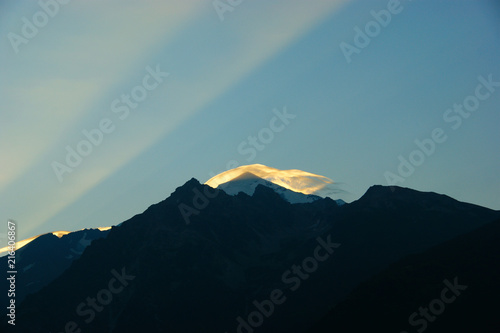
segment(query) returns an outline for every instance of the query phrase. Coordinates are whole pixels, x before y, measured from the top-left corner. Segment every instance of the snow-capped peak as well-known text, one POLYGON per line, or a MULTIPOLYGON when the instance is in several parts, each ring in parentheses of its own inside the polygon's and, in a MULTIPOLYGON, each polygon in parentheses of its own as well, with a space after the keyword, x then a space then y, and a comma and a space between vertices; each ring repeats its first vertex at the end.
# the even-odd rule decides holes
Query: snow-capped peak
POLYGON ((262 185, 272 189, 284 199, 291 203, 306 203, 321 199, 321 197, 314 195, 308 195, 292 191, 268 181, 257 176, 249 172, 247 172, 228 182, 219 185, 218 188, 230 195, 235 195, 241 192, 243 192, 251 196, 253 195, 257 186, 262 185))
MULTIPOLYGON (((269 167, 259 164, 255 164, 240 167, 224 172, 212 178, 205 183, 212 187, 221 189, 228 194, 233 195, 243 192, 251 196, 253 195, 257 186, 262 185, 271 188, 283 198, 291 203, 308 203, 322 198, 315 193, 323 189, 328 185, 334 183, 331 179, 321 176, 299 170, 281 170, 269 167)), ((339 205, 344 204, 343 200, 336 200, 339 205)))

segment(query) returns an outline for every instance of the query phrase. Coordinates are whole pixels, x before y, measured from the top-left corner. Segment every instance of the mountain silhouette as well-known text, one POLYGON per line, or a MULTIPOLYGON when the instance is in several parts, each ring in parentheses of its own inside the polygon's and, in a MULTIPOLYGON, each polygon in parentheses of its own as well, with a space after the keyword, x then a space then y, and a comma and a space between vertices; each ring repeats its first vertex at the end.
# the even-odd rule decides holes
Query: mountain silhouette
POLYGON ((37 293, 28 296, 18 309, 16 328, 21 332, 61 332, 80 329, 84 332, 304 332, 326 315, 330 309, 348 296, 358 285, 407 255, 422 252, 460 235, 476 229, 500 217, 499 212, 474 205, 460 202, 446 196, 398 187, 373 186, 358 201, 340 206, 330 198, 318 199, 311 203, 291 204, 269 187, 259 185, 252 196, 242 193, 232 196, 199 183, 196 179, 191 179, 166 199, 112 229, 106 238, 95 240, 65 272, 37 293), (205 203, 187 223, 179 211, 179 204, 192 204, 195 193, 210 194, 205 203))
MULTIPOLYGON (((16 250, 15 263, 19 273, 16 278, 16 302, 21 303, 28 294, 34 293, 38 291, 64 272, 71 264, 74 260, 78 259, 85 249, 93 240, 104 237, 108 234, 109 230, 102 231, 98 229, 86 229, 68 233, 60 238, 50 232, 38 237, 20 249, 16 250)), ((0 284, 3 290, 8 290, 9 282, 7 279, 8 274, 4 273, 4 277, 0 284)), ((8 260, 8 256, 0 257, 0 267, 7 267, 8 260)), ((4 297, 2 305, 7 306, 9 300, 4 297)))

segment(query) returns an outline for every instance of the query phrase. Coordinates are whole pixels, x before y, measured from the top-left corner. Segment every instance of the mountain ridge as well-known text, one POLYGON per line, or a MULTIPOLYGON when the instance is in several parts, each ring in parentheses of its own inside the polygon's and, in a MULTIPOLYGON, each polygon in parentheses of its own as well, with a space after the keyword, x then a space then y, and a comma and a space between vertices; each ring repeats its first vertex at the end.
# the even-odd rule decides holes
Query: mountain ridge
POLYGON ((257 176, 250 172, 246 172, 227 182, 220 184, 217 188, 225 192, 230 195, 236 195, 241 192, 248 194, 246 195, 252 196, 257 186, 265 186, 271 188, 283 198, 292 204, 299 203, 309 203, 322 198, 320 196, 309 194, 305 194, 287 189, 281 186, 257 176))
POLYGON ((138 330, 182 332, 217 331, 235 331, 238 316, 246 317, 251 313, 253 300, 263 301, 276 288, 287 291, 288 301, 266 320, 261 332, 303 332, 365 279, 407 254, 418 253, 497 218, 500 212, 455 201, 440 203, 442 210, 424 210, 421 205, 435 195, 410 190, 401 201, 397 195, 406 191, 396 188, 394 192, 384 189, 377 200, 368 197, 340 207, 331 199, 327 198, 299 205, 290 204, 269 188, 259 185, 252 197, 241 193, 232 197, 221 190, 187 226, 177 208, 180 203, 192 201, 194 191, 213 193, 214 189, 192 178, 168 197, 112 229, 106 238, 94 241, 71 267, 41 291, 28 297, 19 309, 19 322, 26 331, 35 332, 62 329, 67 321, 74 320, 80 327, 97 332, 107 332, 111 329, 123 332, 138 330), (94 295, 107 284, 112 270, 122 270, 137 278, 88 325, 75 314, 75 307, 89 296, 94 295), (283 272, 310 256, 316 245, 318 236, 342 244, 332 258, 325 262, 293 293, 280 279, 283 272), (52 300, 51 305, 39 308, 49 296, 52 300), (158 319, 146 322, 140 319, 146 316, 158 319), (463 207, 459 210, 449 209, 455 205, 463 207), (77 284, 79 289, 70 289, 77 284))
MULTIPOLYGON (((109 230, 101 230, 97 229, 86 229, 70 232, 60 237, 52 233, 48 233, 41 235, 21 248, 16 250, 15 258, 16 262, 16 266, 20 268, 20 273, 16 280, 17 289, 16 294, 16 302, 22 302, 28 294, 32 294, 40 290, 59 276, 77 259, 81 256, 85 249, 93 241, 97 239, 107 237, 109 230)), ((7 268, 8 256, 0 257, 0 265, 7 268)), ((4 290, 8 290, 8 280, 2 279, 0 285, 4 290)))

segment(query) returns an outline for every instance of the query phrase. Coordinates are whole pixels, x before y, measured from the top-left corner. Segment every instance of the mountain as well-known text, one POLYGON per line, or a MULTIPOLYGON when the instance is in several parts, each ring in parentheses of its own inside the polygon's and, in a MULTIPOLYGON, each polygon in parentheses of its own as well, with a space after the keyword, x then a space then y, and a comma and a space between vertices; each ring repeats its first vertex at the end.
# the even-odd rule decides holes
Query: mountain
MULTIPOLYGON (((71 264, 74 260, 78 259, 85 249, 94 240, 106 237, 109 231, 108 228, 100 228, 103 230, 95 229, 88 229, 72 232, 57 232, 49 233, 38 236, 22 247, 16 250, 15 261, 18 273, 16 280, 16 302, 21 303, 27 295, 32 294, 38 291, 64 272, 71 264)), ((0 257, 0 267, 7 267, 8 256, 0 257)), ((6 278, 2 278, 0 285, 3 290, 8 290, 8 282, 6 278)), ((8 298, 3 298, 2 305, 7 306, 8 298)))
POLYGON ((210 186, 216 188, 221 184, 237 179, 242 176, 246 178, 245 174, 251 174, 251 177, 258 177, 277 185, 293 191, 305 194, 312 194, 325 197, 332 193, 339 192, 333 185, 334 181, 327 177, 296 169, 282 170, 270 167, 260 164, 253 164, 251 165, 246 165, 225 171, 209 179, 205 184, 210 186))
MULTIPOLYGON (((262 185, 272 189, 284 199, 291 203, 309 203, 322 198, 320 196, 308 194, 308 195, 290 190, 263 179, 249 172, 245 172, 232 180, 222 184, 217 187, 230 195, 236 195, 241 192, 245 193, 251 196, 253 195, 257 186, 262 185)), ((341 200, 339 202, 344 203, 341 200)))
MULTIPOLYGON (((60 238, 68 234, 72 233, 74 232, 66 231, 55 231, 51 232, 35 236, 19 241, 17 241, 15 247, 16 247, 16 251, 18 251, 25 246, 38 238, 42 236, 47 236, 45 235, 51 234, 60 238)), ((0 257, 6 256, 10 250, 10 246, 5 246, 7 247, 0 248, 0 257)), ((106 231, 112 228, 110 227, 100 227, 95 229, 102 231, 106 231)))
POLYGON ((271 188, 258 184, 252 196, 242 193, 232 196, 191 179, 166 199, 112 229, 106 238, 95 240, 65 272, 37 293, 28 296, 18 309, 16 329, 20 332, 81 331, 102 332, 258 332, 304 332, 323 317, 330 309, 348 296, 358 285, 407 255, 422 252, 500 218, 499 212, 474 205, 460 202, 446 196, 398 187, 372 186, 358 201, 340 206, 328 197, 302 204, 290 204, 271 188), (182 205, 196 205, 196 211, 188 225, 178 209, 182 205))
POLYGON ((500 332, 500 324, 498 320, 500 287, 500 219, 432 248, 422 253, 405 257, 360 285, 342 302, 333 309, 320 321, 310 329, 308 333, 319 333, 336 331, 345 333, 371 331, 398 332, 404 329, 408 332, 476 332, 493 333, 500 332))
MULTIPOLYGON (((242 192, 252 196, 257 186, 262 185, 271 188, 284 199, 291 203, 310 203, 323 197, 315 194, 324 191, 329 186, 331 192, 337 192, 329 185, 334 184, 332 180, 326 177, 317 175, 299 170, 281 170, 273 168, 260 164, 254 164, 239 167, 222 173, 213 177, 205 183, 215 188, 220 189, 231 195, 235 195, 242 192)), ((337 204, 341 205, 346 204, 342 199, 336 199, 337 204)))

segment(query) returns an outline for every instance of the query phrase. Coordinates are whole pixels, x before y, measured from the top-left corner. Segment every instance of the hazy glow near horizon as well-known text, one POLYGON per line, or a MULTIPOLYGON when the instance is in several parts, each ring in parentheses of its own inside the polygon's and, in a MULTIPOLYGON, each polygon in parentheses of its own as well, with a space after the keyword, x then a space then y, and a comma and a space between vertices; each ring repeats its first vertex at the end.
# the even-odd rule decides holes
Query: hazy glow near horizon
POLYGON ((319 195, 328 185, 333 184, 333 180, 324 176, 318 175, 300 170, 294 169, 286 170, 282 170, 270 167, 260 164, 252 164, 238 167, 221 173, 208 180, 205 184, 215 188, 222 184, 232 180, 246 173, 251 173, 261 178, 288 189, 297 192, 308 194, 314 194, 319 195))
MULTIPOLYGON (((35 236, 16 242, 16 247, 15 249, 16 251, 20 249, 39 237, 47 234, 49 233, 44 233, 46 234, 42 234, 35 236)), ((72 232, 70 231, 53 231, 55 232, 51 232, 51 233, 59 238, 60 238, 72 232)), ((0 257, 5 255, 9 251, 9 247, 7 245, 6 247, 0 248, 0 257)), ((98 229, 101 231, 105 231, 110 229, 113 227, 100 227, 96 229, 98 229)), ((80 229, 83 230, 85 229, 80 229)))

